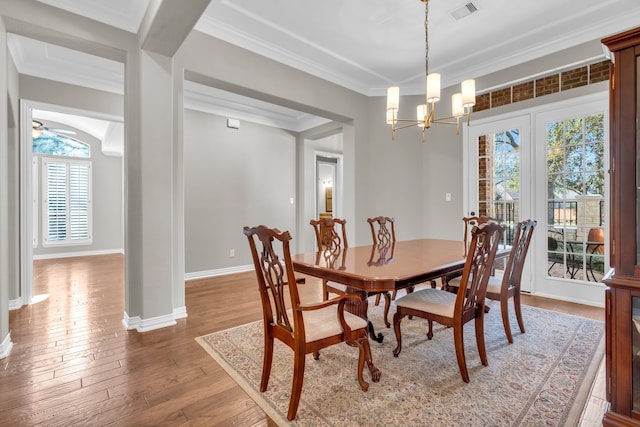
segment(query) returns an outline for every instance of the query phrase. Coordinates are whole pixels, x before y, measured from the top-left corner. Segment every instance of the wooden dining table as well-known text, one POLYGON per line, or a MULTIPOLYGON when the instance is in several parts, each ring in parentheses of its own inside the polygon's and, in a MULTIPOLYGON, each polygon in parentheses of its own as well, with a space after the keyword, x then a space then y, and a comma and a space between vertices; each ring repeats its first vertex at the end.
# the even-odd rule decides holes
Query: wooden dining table
MULTIPOLYGON (((323 251, 297 254, 292 257, 294 271, 326 280, 341 283, 348 286, 347 292, 361 296, 359 304, 347 304, 347 310, 369 321, 369 336, 380 343, 383 339, 383 335, 379 333, 376 335, 374 327, 367 317, 368 305, 368 297, 371 292, 383 292, 404 289, 462 271, 465 263, 464 251, 464 243, 459 241, 436 239, 416 239, 418 240, 398 241, 387 246, 368 245, 348 248, 333 252, 323 251)), ((507 257, 511 248, 503 248, 498 250, 496 258, 507 257)))

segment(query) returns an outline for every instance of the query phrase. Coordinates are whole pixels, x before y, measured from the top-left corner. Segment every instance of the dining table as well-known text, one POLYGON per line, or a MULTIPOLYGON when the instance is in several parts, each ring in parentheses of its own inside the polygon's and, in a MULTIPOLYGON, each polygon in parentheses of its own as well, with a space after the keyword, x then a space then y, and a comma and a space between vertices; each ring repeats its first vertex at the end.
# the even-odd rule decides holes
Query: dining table
MULTIPOLYGON (((389 292, 405 289, 462 271, 466 262, 464 241, 425 238, 413 240, 399 241, 386 245, 379 246, 371 244, 332 251, 321 251, 297 254, 292 256, 293 267, 296 272, 326 280, 340 283, 347 286, 347 292, 360 296, 359 303, 346 303, 346 309, 368 321, 370 337, 381 343, 384 337, 381 333, 376 334, 374 327, 367 317, 369 294, 373 292, 389 292)), ((508 256, 511 247, 501 247, 496 254, 496 259, 508 256)))

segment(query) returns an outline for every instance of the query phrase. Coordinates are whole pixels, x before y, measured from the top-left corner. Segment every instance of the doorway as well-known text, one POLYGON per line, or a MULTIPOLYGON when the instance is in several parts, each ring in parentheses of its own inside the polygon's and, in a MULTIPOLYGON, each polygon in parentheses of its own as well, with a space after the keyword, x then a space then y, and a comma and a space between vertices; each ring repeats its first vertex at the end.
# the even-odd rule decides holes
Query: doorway
POLYGON ((21 212, 19 229, 20 253, 20 280, 14 293, 18 298, 11 300, 11 307, 16 309, 33 301, 33 273, 34 249, 39 251, 38 258, 50 258, 68 256, 92 255, 123 252, 124 242, 123 158, 121 154, 117 154, 113 146, 106 150, 104 144, 117 138, 117 128, 122 126, 122 118, 33 101, 21 100, 20 109, 20 173, 19 177, 20 207, 21 212), (93 207, 93 214, 90 220, 93 225, 93 230, 90 235, 91 244, 59 246, 50 245, 46 250, 42 246, 42 240, 39 236, 43 229, 43 220, 38 219, 44 205, 39 189, 43 184, 44 175, 41 170, 45 162, 36 162, 32 151, 34 110, 39 119, 45 118, 63 124, 87 134, 88 138, 101 141, 103 145, 94 150, 90 160, 93 173, 93 192, 89 199, 93 207), (95 134, 97 122, 101 122, 106 127, 102 138, 95 134), (112 229, 105 229, 104 224, 108 225, 112 229), (84 125, 77 121, 85 121, 84 125))

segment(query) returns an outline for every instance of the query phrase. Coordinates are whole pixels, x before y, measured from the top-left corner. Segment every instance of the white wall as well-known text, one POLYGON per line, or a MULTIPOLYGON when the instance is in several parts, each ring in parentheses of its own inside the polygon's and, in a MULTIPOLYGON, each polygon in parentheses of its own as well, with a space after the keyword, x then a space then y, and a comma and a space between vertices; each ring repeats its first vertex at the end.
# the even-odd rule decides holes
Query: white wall
POLYGON ((284 130, 242 121, 238 130, 225 127, 227 118, 191 110, 184 110, 184 150, 185 216, 185 245, 186 271, 187 275, 204 274, 208 271, 252 264, 248 242, 242 231, 244 226, 265 225, 295 232, 295 205, 291 203, 291 198, 295 198, 295 140, 295 136, 284 130), (235 257, 230 257, 230 250, 235 250, 235 257))

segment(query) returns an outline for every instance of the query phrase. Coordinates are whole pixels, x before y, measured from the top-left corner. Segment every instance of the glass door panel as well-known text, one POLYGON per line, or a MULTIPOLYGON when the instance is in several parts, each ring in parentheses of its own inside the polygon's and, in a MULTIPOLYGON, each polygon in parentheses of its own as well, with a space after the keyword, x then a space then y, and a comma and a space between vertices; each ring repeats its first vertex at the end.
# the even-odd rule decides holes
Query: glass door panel
POLYGON ((594 114, 546 122, 547 204, 547 273, 548 277, 597 282, 601 280, 604 272, 604 212, 605 190, 604 163, 604 114, 594 114))

